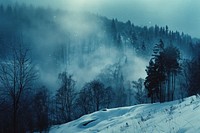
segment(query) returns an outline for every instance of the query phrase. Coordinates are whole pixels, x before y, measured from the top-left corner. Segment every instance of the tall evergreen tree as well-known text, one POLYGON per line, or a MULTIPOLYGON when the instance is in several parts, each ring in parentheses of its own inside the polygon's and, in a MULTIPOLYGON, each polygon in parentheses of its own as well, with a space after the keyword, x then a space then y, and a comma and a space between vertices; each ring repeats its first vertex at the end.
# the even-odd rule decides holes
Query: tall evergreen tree
POLYGON ((176 83, 176 76, 180 71, 180 66, 179 62, 180 58, 180 51, 175 47, 171 45, 169 47, 165 48, 164 52, 163 50, 164 59, 165 71, 166 71, 167 79, 166 78, 168 85, 167 89, 168 97, 167 95, 168 99, 166 100, 170 101, 173 100, 174 96, 175 87, 176 83))
POLYGON ((158 98, 158 86, 157 81, 158 81, 156 68, 155 65, 154 61, 151 59, 149 63, 149 67, 148 65, 146 70, 147 74, 147 78, 146 76, 144 84, 148 91, 148 97, 151 97, 151 102, 153 103, 154 101, 155 103, 158 98))
POLYGON ((165 81, 164 67, 164 63, 163 65, 164 59, 163 54, 162 54, 164 50, 164 44, 162 40, 160 40, 160 43, 155 45, 153 51, 153 56, 149 63, 149 65, 146 70, 148 76, 147 76, 145 81, 144 84, 146 88, 147 88, 149 92, 148 96, 151 97, 151 102, 155 102, 156 99, 155 98, 159 99, 162 103, 163 99, 163 90, 162 86, 164 79, 165 81))
POLYGON ((147 76, 144 83, 145 87, 147 88, 149 93, 149 97, 151 97, 151 101, 154 102, 155 102, 155 96, 161 102, 173 100, 176 82, 176 76, 180 70, 179 59, 180 61, 180 53, 178 49, 172 45, 166 48, 164 48, 164 44, 162 40, 160 40, 160 43, 155 45, 153 52, 152 58, 150 61, 149 65, 146 70, 147 74, 147 76), (168 83, 167 90, 164 88, 166 88, 165 85, 166 81, 168 83))
MULTIPOLYGON (((188 71, 189 70, 188 76, 189 74, 188 78, 189 84, 189 92, 188 92, 190 96, 193 95, 200 94, 200 81, 199 83, 200 79, 200 53, 198 53, 195 58, 191 61, 188 67, 189 67, 188 71)), ((198 48, 200 47, 199 45, 198 48)))

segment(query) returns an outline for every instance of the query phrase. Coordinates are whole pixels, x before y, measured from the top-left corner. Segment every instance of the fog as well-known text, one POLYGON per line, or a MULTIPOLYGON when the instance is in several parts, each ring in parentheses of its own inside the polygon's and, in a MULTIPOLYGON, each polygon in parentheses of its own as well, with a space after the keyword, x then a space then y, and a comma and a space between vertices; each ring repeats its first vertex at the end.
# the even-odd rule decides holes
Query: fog
POLYGON ((24 29, 24 33, 27 37, 27 39, 35 44, 33 50, 35 57, 35 61, 37 62, 41 80, 43 84, 54 90, 58 88, 58 73, 65 71, 72 75, 77 84, 77 88, 79 89, 87 82, 89 82, 97 78, 102 71, 102 70, 111 65, 121 62, 122 72, 125 80, 131 81, 136 80, 139 78, 145 78, 146 74, 145 69, 148 64, 148 60, 138 56, 133 49, 124 49, 120 51, 113 46, 104 39, 111 39, 104 36, 108 36, 103 29, 100 28, 102 27, 101 23, 97 23, 98 19, 87 15, 83 13, 69 13, 65 17, 53 16, 59 26, 59 30, 61 28, 64 34, 62 36, 59 31, 57 34, 54 30, 50 30, 38 25, 38 28, 35 32, 35 29, 28 30, 24 29), (61 57, 61 61, 57 59, 55 61, 51 61, 54 57, 53 52, 54 54, 57 48, 60 55, 60 51, 61 53, 60 47, 64 49, 70 53, 64 53, 63 57, 61 57), (82 48, 84 44, 86 48, 91 47, 92 51, 88 53, 82 53, 82 48), (126 64, 125 65, 124 57, 127 59, 126 64), (76 49, 73 52, 68 49, 76 49), (101 42, 95 42, 99 39, 101 42), (92 39, 98 38, 96 41, 92 39), (58 65, 54 66, 56 62, 58 65), (38 33, 39 30, 42 33, 38 33))
POLYGON ((106 16, 112 18, 117 18, 123 21, 131 20, 134 24, 145 26, 145 25, 149 26, 157 24, 157 25, 162 26, 169 25, 170 29, 175 30, 182 31, 195 37, 200 37, 200 8, 199 9, 200 1, 198 0, 166 0, 168 1, 160 0, 104 0, 5 0, 1 0, 8 3, 11 2, 18 2, 18 3, 22 2, 30 4, 39 5, 56 8, 60 8, 64 9, 80 11, 87 11, 98 14, 106 16))
MULTIPOLYGON (((200 9, 196 6, 200 3, 196 0, 132 0, 0 0, 0 113, 0 132, 31 132, 48 131, 52 126, 72 121, 83 116, 100 110, 105 111, 110 108, 122 107, 148 103, 167 102, 179 99, 183 100, 187 96, 193 95, 199 92, 198 88, 199 74, 199 59, 200 39, 194 38, 190 36, 199 37, 199 26, 200 16, 198 12, 200 9)), ((94 120, 80 124, 84 128, 94 120)))
MULTIPOLYGON (((136 52, 128 49, 124 49, 124 52, 117 50, 104 40, 101 44, 101 39, 106 37, 105 31, 101 29, 101 24, 91 16, 85 15, 84 11, 105 16, 109 18, 115 18, 125 22, 130 19, 134 24, 142 26, 153 26, 156 24, 160 26, 168 25, 171 30, 175 30, 182 31, 191 35, 194 37, 199 37, 200 25, 200 14, 198 14, 200 9, 196 6, 200 3, 198 0, 175 0, 177 1, 170 0, 166 1, 160 0, 95 0, 10 0, 1 2, 5 4, 16 3, 22 3, 51 8, 56 9, 61 9, 70 11, 65 17, 53 16, 58 26, 59 30, 66 34, 60 34, 54 30, 50 30, 39 23, 37 24, 37 28, 28 30, 23 28, 23 32, 27 41, 31 41, 35 45, 33 49, 34 54, 42 82, 52 89, 57 89, 58 85, 57 81, 58 73, 66 71, 73 75, 78 84, 79 89, 83 84, 96 78, 100 74, 103 69, 120 61, 123 57, 127 57, 127 63, 122 70, 125 78, 125 80, 133 81, 139 78, 145 78, 146 74, 145 69, 148 64, 149 59, 145 59, 136 55, 136 52), (55 48, 59 48, 63 44, 67 50, 70 46, 76 50, 70 58, 71 62, 67 61, 71 55, 65 55, 63 58, 64 61, 58 62, 60 66, 53 66, 56 64, 51 60, 54 56, 55 48), (88 39, 92 36, 92 38, 101 38, 99 42, 100 46, 95 46, 96 48, 88 56, 79 52, 80 48, 83 42, 88 43, 88 39)), ((95 41, 90 44, 94 45, 95 41)))

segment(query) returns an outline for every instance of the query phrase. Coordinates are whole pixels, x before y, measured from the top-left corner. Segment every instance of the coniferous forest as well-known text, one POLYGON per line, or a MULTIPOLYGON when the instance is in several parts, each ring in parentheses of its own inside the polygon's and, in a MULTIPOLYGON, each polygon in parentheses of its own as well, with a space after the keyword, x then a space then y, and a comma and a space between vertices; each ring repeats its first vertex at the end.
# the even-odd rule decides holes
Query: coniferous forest
POLYGON ((68 122, 76 119, 82 116, 102 109, 127 106, 146 103, 165 102, 180 99, 200 93, 200 40, 192 37, 188 34, 177 31, 170 30, 168 26, 161 27, 157 25, 149 27, 145 26, 138 26, 130 21, 124 22, 120 21, 116 18, 109 18, 88 12, 83 12, 79 13, 65 10, 21 4, 2 5, 0 7, 0 133, 14 133, 37 132, 47 131, 51 126, 68 122))

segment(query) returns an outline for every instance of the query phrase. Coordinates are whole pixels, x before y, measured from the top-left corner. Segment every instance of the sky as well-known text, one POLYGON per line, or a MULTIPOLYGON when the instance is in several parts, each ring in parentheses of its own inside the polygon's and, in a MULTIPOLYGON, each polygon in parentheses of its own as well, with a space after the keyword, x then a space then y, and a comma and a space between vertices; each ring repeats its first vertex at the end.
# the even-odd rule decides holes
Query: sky
POLYGON ((197 37, 200 38, 200 10, 199 6, 200 4, 200 0, 0 0, 6 2, 18 2, 18 3, 22 2, 45 6, 49 6, 54 8, 58 8, 82 11, 86 11, 108 17, 109 18, 116 18, 121 21, 125 22, 130 19, 134 24, 142 26, 153 26, 156 24, 160 26, 164 26, 168 25, 169 29, 176 31, 187 33, 193 37, 197 37))

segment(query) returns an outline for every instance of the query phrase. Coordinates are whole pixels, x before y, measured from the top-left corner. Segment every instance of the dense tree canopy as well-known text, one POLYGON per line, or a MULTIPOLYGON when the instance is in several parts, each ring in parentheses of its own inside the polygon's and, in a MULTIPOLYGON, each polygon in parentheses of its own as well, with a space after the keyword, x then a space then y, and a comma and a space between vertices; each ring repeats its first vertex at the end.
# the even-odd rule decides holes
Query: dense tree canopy
POLYGON ((160 102, 169 101, 173 100, 174 96, 175 87, 176 83, 176 76, 180 71, 180 64, 179 62, 180 58, 180 54, 179 50, 175 47, 171 45, 165 48, 162 40, 160 40, 160 43, 155 45, 153 52, 153 56, 149 63, 149 65, 146 70, 147 74, 147 75, 144 85, 145 83, 145 87, 148 89, 149 95, 150 98, 151 96, 151 101, 154 102, 157 100, 155 99, 159 99, 160 102), (166 88, 166 83, 167 85, 167 91, 166 88))

